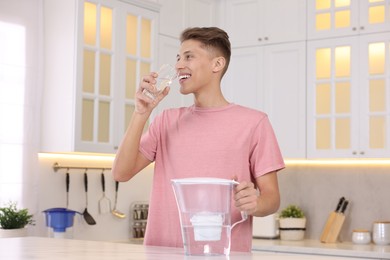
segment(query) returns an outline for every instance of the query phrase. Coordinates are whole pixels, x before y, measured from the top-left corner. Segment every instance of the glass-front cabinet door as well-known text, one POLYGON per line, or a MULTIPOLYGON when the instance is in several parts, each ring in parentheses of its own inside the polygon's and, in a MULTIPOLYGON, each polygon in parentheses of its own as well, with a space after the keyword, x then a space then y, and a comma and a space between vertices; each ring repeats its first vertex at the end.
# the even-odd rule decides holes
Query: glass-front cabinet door
POLYGON ((308 99, 307 117, 308 121, 307 131, 308 137, 307 141, 308 145, 307 153, 309 158, 346 157, 351 157, 353 152, 358 148, 358 96, 358 82, 356 78, 358 74, 358 43, 356 37, 350 37, 336 40, 318 41, 313 41, 308 44, 308 83, 307 87, 308 99))
POLYGON ((362 133, 365 137, 361 139, 360 147, 361 152, 363 152, 369 157, 390 157, 390 33, 378 34, 370 36, 362 37, 361 41, 362 55, 360 74, 361 93, 360 94, 363 98, 360 104, 362 113, 361 124, 362 133))
POLYGON ((390 34, 377 34, 361 37, 351 37, 321 41, 313 41, 308 44, 308 106, 307 110, 308 128, 308 158, 353 158, 358 157, 381 158, 390 156, 390 98, 390 61, 390 34))
POLYGON ((136 89, 141 76, 149 73, 155 60, 155 42, 157 13, 152 11, 118 1, 84 1, 82 7, 82 26, 80 26, 80 46, 78 60, 79 71, 78 78, 78 89, 76 114, 78 125, 76 125, 76 149, 80 151, 87 151, 115 153, 120 140, 124 133, 134 110, 134 102, 136 89))
POLYGON ((368 33, 390 31, 390 0, 314 0, 312 1, 308 1, 308 39, 315 39, 333 37, 343 37, 351 35, 355 35, 368 33))

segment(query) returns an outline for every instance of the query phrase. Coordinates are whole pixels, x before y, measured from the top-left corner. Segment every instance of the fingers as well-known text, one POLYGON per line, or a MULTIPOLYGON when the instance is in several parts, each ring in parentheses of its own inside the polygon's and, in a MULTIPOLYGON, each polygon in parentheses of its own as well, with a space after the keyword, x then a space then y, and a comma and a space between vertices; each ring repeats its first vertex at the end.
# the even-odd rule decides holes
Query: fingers
POLYGON ((240 211, 243 211, 249 214, 252 214, 256 211, 257 207, 257 191, 255 188, 254 184, 251 182, 246 182, 244 181, 242 182, 236 186, 234 197, 235 201, 235 206, 239 208, 240 211))
POLYGON ((139 85, 139 89, 138 91, 142 93, 145 90, 150 91, 148 92, 154 93, 156 90, 156 86, 155 88, 157 73, 153 72, 143 77, 139 85))

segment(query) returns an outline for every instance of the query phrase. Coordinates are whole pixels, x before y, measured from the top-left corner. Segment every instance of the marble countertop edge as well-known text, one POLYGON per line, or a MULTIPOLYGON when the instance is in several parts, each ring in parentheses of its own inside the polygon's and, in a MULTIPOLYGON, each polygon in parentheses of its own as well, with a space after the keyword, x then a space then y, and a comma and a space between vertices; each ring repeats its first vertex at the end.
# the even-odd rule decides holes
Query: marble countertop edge
POLYGON ((284 241, 277 239, 253 239, 252 251, 257 251, 278 252, 287 253, 311 254, 322 255, 367 258, 378 259, 390 259, 390 246, 382 246, 373 244, 361 245, 354 244, 350 242, 326 243, 322 243, 317 240, 288 241, 284 241))

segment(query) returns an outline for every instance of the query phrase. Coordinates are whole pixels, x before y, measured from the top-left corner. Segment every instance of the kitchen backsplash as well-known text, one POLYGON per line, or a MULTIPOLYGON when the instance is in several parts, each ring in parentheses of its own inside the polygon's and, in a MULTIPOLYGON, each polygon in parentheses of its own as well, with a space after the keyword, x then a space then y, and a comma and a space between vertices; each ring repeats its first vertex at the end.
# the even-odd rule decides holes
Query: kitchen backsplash
MULTIPOLYGON (((132 235, 133 231, 131 227, 133 219, 133 214, 132 203, 138 201, 148 201, 151 186, 153 167, 149 166, 141 173, 137 175, 130 181, 119 184, 117 207, 118 210, 127 216, 123 219, 114 216, 111 212, 99 214, 99 201, 103 195, 101 181, 101 176, 102 170, 98 169, 87 169, 88 181, 88 211, 96 221, 96 225, 88 225, 81 215, 76 214, 74 226, 71 230, 73 238, 78 239, 117 241, 127 241, 132 235)), ((85 159, 75 160, 77 159, 40 158, 40 171, 38 199, 39 203, 39 212, 35 213, 36 225, 30 232, 39 236, 48 236, 48 229, 45 225, 45 217, 42 211, 49 208, 62 207, 66 207, 66 191, 65 174, 68 169, 60 169, 54 171, 53 166, 55 162, 65 166, 94 167, 111 168, 112 164, 112 160, 99 160, 89 161, 85 159)), ((84 185, 83 181, 85 169, 69 169, 70 177, 69 202, 69 209, 77 211, 82 213, 86 206, 86 199, 84 185)), ((105 195, 110 199, 112 208, 114 206, 115 198, 115 183, 110 170, 105 170, 105 195)))
POLYGON ((297 204, 305 211, 307 218, 307 225, 306 238, 315 239, 319 239, 326 221, 330 212, 335 210, 340 197, 344 196, 350 202, 346 211, 346 218, 339 237, 343 241, 351 241, 352 231, 355 229, 366 229, 371 230, 373 222, 377 220, 386 220, 390 221, 390 166, 346 166, 348 165, 326 166, 289 166, 279 173, 279 180, 281 196, 281 209, 289 204, 297 204))
MULTIPOLYGON (((289 204, 297 204, 305 211, 307 218, 307 225, 306 238, 313 239, 319 239, 323 227, 330 212, 334 210, 339 198, 345 196, 350 202, 346 215, 346 219, 340 235, 341 240, 350 242, 352 229, 366 229, 371 230, 373 222, 377 220, 390 220, 390 166, 292 166, 288 166, 279 173, 279 180, 281 196, 281 209, 289 204)), ((117 208, 128 216, 124 219, 117 218, 110 213, 106 214, 99 214, 98 207, 98 202, 102 195, 100 178, 101 170, 88 170, 88 211, 95 219, 97 223, 94 227, 87 225, 81 215, 76 217, 72 233, 75 239, 107 240, 112 241, 127 241, 132 235, 134 203, 139 201, 148 202, 153 174, 153 165, 149 167, 128 182, 120 183, 117 208)), ((44 214, 40 212, 49 208, 66 206, 65 169, 53 170, 53 165, 59 159, 51 158, 40 158, 39 203, 39 210, 36 214, 37 225, 30 231, 36 235, 47 236, 44 214)), ((70 169, 70 178, 69 208, 78 211, 83 212, 85 208, 85 193, 83 183, 83 169, 75 170, 70 169)), ((60 164, 81 166, 111 167, 111 162, 97 161, 91 162, 61 159, 60 164)), ((106 181, 106 194, 114 205, 115 184, 110 171, 105 171, 106 181)))

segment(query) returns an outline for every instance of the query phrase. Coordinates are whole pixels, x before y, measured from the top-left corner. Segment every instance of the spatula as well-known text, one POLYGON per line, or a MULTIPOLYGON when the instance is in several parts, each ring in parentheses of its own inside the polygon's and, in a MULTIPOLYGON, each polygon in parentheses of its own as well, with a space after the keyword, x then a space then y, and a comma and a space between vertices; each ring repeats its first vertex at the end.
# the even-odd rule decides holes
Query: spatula
POLYGON ((95 225, 96 223, 96 222, 92 216, 89 213, 87 209, 88 207, 88 179, 86 171, 84 174, 84 182, 86 198, 86 207, 83 213, 84 218, 87 223, 87 224, 91 225, 95 225))
POLYGON ((100 214, 109 213, 111 210, 111 202, 109 198, 105 196, 105 182, 104 169, 103 172, 101 174, 101 180, 103 196, 102 197, 99 201, 99 212, 100 214))

